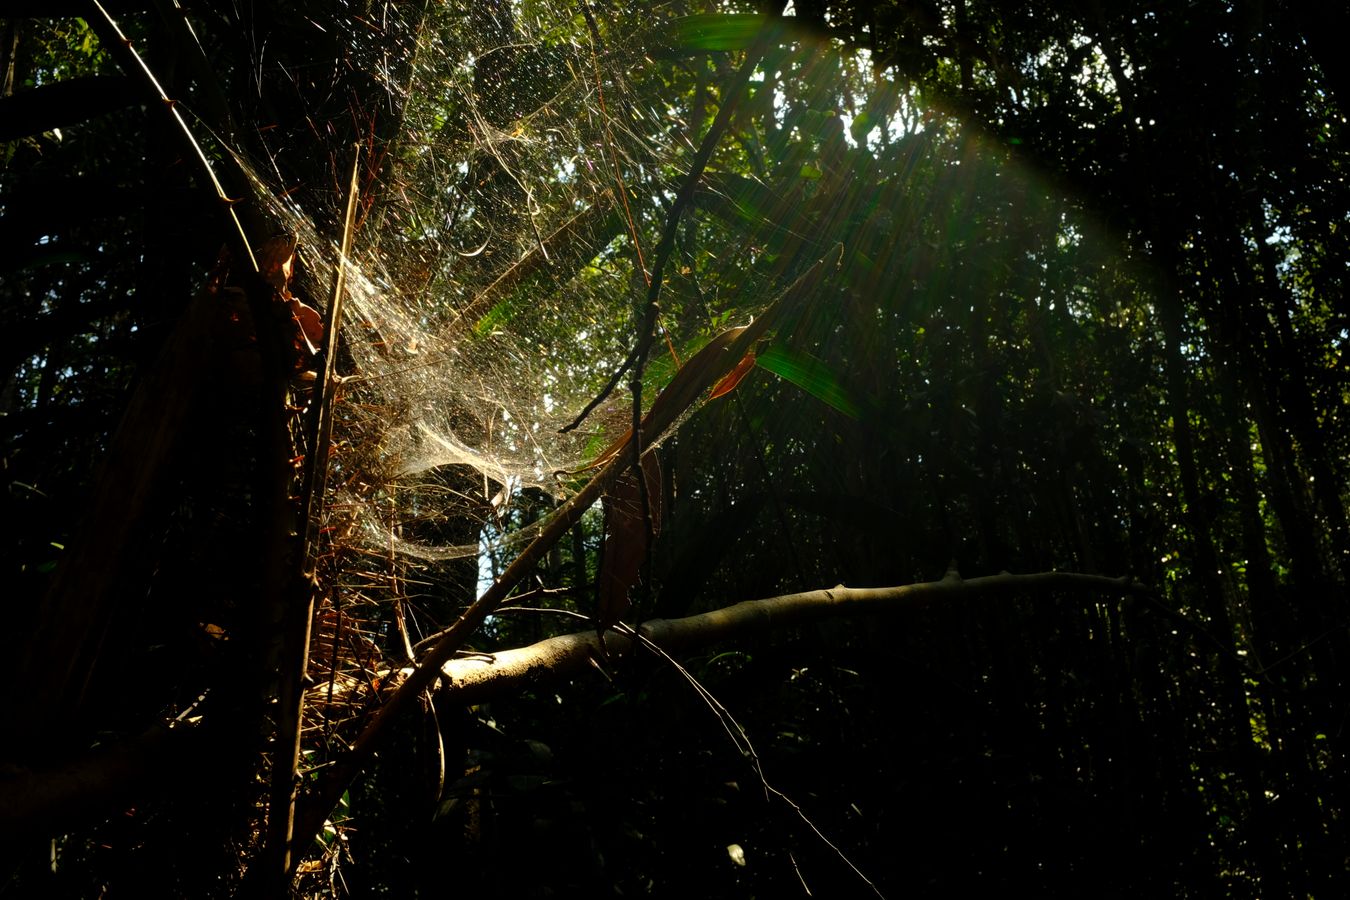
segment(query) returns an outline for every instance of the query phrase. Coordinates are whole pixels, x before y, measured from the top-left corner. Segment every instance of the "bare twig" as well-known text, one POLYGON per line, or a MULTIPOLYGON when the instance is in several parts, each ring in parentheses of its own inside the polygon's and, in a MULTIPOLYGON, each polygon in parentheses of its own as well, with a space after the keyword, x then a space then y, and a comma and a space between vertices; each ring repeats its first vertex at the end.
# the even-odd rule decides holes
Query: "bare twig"
POLYGON ((883 896, 872 880, 832 841, 815 824, 800 806, 785 793, 769 782, 748 734, 727 708, 682 665, 658 646, 638 632, 626 628, 619 630, 638 641, 640 645, 657 655, 671 666, 683 677, 718 720, 728 735, 734 747, 749 763, 766 793, 766 797, 776 797, 785 803, 821 841, 879 897, 883 896))
POLYGON ((236 200, 229 196, 216 175, 211 163, 177 107, 177 101, 169 97, 153 73, 113 18, 98 0, 93 0, 93 4, 102 18, 91 18, 91 25, 109 47, 110 52, 123 57, 125 66, 139 69, 149 86, 176 122, 187 144, 195 154, 201 165, 202 170, 234 226, 237 238, 238 248, 249 262, 253 271, 258 271, 258 264, 243 226, 234 207, 236 200))
MULTIPOLYGON (((636 366, 640 369, 640 361, 645 360, 654 339, 665 266, 671 254, 680 219, 691 203, 706 166, 738 107, 750 78, 777 32, 772 27, 765 27, 747 51, 746 57, 724 95, 725 99, 711 127, 701 142, 686 176, 666 217, 661 238, 654 252, 644 314, 638 329, 634 347, 603 388, 562 432, 568 432, 579 426, 599 404, 603 402, 619 383, 625 373, 636 366)), ((634 401, 640 403, 640 390, 634 401)))

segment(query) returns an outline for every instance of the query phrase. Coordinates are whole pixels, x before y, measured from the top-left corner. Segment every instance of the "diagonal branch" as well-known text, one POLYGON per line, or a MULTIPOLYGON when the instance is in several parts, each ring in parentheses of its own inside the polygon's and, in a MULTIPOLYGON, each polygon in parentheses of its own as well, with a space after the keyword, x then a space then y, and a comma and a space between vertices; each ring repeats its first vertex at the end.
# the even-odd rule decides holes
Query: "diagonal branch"
MULTIPOLYGON (((350 747, 328 770, 316 794, 307 799, 297 817, 294 842, 298 846, 316 833, 349 784, 372 758, 389 725, 404 709, 416 706, 417 698, 441 676, 440 668, 460 649, 482 622, 506 601, 511 591, 534 570, 537 563, 603 494, 610 488, 630 462, 626 456, 615 451, 599 473, 561 507, 491 587, 445 630, 418 665, 411 669, 350 747)), ((723 378, 766 331, 780 320, 782 311, 792 309, 817 286, 831 261, 837 262, 839 255, 837 248, 809 269, 781 294, 752 325, 732 330, 724 350, 698 367, 687 367, 698 373, 671 383, 679 389, 663 404, 660 397, 643 423, 641 449, 643 453, 653 444, 652 438, 663 434, 710 388, 723 378)))
POLYGON ((112 16, 98 0, 93 3, 99 15, 88 18, 90 26, 105 47, 129 73, 140 72, 151 94, 162 103, 176 123, 190 153, 196 156, 202 171, 234 227, 234 248, 240 258, 248 261, 252 270, 257 272, 258 264, 235 206, 236 201, 227 194, 210 161, 178 108, 176 100, 169 97, 157 78, 112 16))
POLYGON ((470 327, 481 318, 510 290, 548 265, 547 247, 566 247, 589 240, 599 224, 604 222, 611 209, 613 198, 611 189, 599 191, 588 207, 576 213, 524 253, 517 261, 509 266, 478 294, 472 300, 465 308, 457 312, 456 321, 459 327, 470 327))

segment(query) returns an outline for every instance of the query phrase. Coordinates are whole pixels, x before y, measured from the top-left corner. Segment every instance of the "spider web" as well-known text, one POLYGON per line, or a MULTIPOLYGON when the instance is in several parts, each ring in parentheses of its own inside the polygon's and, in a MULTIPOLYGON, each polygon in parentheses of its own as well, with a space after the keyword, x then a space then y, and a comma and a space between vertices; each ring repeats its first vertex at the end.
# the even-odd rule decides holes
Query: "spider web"
MULTIPOLYGON (((402 110, 402 127, 364 204, 349 265, 342 327, 343 359, 328 502, 330 525, 348 540, 428 561, 470 557, 482 552, 479 541, 447 544, 410 535, 388 509, 393 494, 406 519, 501 521, 513 497, 530 487, 558 497, 565 492, 563 473, 583 466, 627 427, 631 400, 619 391, 574 432, 561 431, 595 395, 632 345, 635 314, 647 288, 641 252, 659 225, 689 143, 686 128, 634 81, 653 76, 653 63, 628 48, 650 48, 650 26, 619 39, 588 12, 568 3, 488 3, 430 8, 420 27, 385 30, 410 35, 410 71, 399 81, 389 68, 373 68, 402 110), (445 471, 475 472, 472 488, 462 476, 447 490, 445 471)), ((272 215, 300 237, 303 289, 312 297, 326 296, 338 249, 317 233, 311 217, 267 187, 269 163, 251 167, 272 215)))

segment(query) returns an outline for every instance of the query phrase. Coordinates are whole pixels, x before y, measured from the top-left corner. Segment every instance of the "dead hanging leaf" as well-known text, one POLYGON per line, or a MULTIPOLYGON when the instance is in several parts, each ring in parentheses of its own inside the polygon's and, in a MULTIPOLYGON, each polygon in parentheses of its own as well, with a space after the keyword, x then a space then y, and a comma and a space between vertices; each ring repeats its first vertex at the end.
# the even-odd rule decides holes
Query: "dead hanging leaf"
POLYGON ((656 454, 650 452, 642 457, 641 467, 647 491, 650 528, 645 517, 638 479, 631 467, 626 470, 603 501, 605 515, 606 537, 599 579, 599 602, 597 612, 597 624, 602 631, 618 623, 630 608, 629 591, 637 581, 651 545, 660 530, 662 518, 661 474, 656 454))
POLYGON ((299 239, 293 235, 277 235, 265 241, 256 253, 260 274, 264 281, 279 293, 285 295, 293 272, 295 254, 299 239))
POLYGON ((298 238, 293 235, 278 235, 265 241, 256 254, 261 278, 274 290, 274 299, 284 304, 289 312, 294 329, 292 341, 296 353, 295 366, 297 370, 303 369, 311 358, 318 354, 324 335, 323 321, 318 311, 294 297, 288 289, 293 274, 298 238))
POLYGON ((751 350, 737 364, 713 389, 709 396, 709 400, 718 398, 734 390, 747 373, 754 367, 756 360, 755 354, 751 350))
POLYGON ((322 341, 324 329, 322 318, 316 310, 288 294, 287 302, 296 330, 294 345, 297 351, 312 357, 319 352, 318 347, 322 341))

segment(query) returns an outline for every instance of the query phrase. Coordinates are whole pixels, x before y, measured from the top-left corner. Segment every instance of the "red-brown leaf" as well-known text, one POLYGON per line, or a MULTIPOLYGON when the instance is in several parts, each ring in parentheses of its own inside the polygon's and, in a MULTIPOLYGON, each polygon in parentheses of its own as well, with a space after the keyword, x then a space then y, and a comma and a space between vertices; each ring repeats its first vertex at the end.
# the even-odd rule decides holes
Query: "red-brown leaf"
POLYGON ((324 331, 322 318, 316 310, 293 297, 289 297, 287 303, 297 329, 295 344, 297 351, 307 351, 310 356, 317 354, 319 345, 322 341, 324 331))
POLYGON ((264 281, 280 293, 285 293, 292 275, 297 241, 295 237, 287 235, 271 237, 261 245, 256 254, 260 274, 264 281))
POLYGON ((732 391, 755 365, 756 359, 754 352, 750 351, 740 360, 734 368, 715 385, 708 400, 716 399, 732 391))
POLYGON ((643 456, 641 466, 647 490, 651 527, 649 532, 645 521, 638 481, 631 468, 625 471, 604 501, 605 521, 607 534, 599 578, 599 602, 596 619, 602 629, 617 624, 630 607, 629 592, 638 579, 652 540, 659 534, 662 515, 661 473, 655 452, 643 456))

